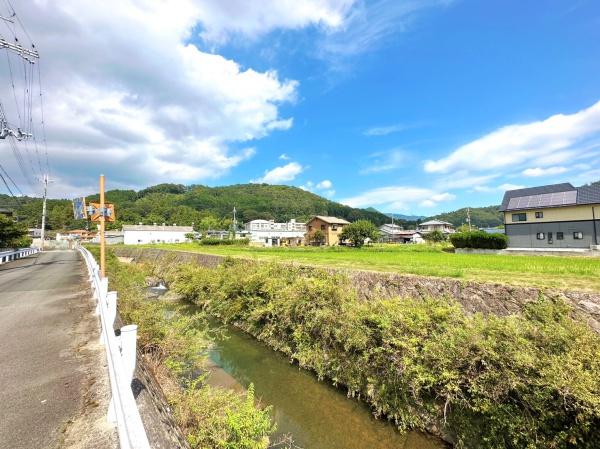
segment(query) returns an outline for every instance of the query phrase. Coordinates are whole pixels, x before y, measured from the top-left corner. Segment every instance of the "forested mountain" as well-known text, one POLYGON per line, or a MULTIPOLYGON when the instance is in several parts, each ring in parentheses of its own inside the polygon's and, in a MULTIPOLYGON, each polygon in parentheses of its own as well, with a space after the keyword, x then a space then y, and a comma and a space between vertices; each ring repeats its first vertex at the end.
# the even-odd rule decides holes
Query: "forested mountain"
MULTIPOLYGON (((367 219, 378 225, 388 222, 388 217, 376 211, 353 208, 332 201, 295 187, 260 184, 245 184, 217 187, 195 186, 186 186, 175 184, 160 184, 137 192, 133 190, 111 190, 106 193, 106 201, 116 204, 117 222, 110 227, 118 228, 123 224, 143 222, 144 224, 163 223, 186 225, 195 224, 197 228, 223 228, 229 225, 234 207, 236 208, 238 221, 245 222, 258 218, 285 221, 294 218, 302 222, 314 215, 332 215, 352 221, 359 219, 367 219)), ((55 230, 80 228, 85 227, 85 222, 73 220, 71 201, 67 200, 48 200, 48 227, 55 230)), ((26 221, 29 226, 39 226, 41 214, 41 200, 37 198, 21 198, 22 206, 13 207, 20 220, 26 221)), ((13 199, 5 195, 0 195, 0 205, 15 204, 13 199)), ((88 202, 98 200, 98 194, 87 198, 88 202)))
MULTIPOLYGON (((470 208, 471 224, 476 227, 495 227, 504 223, 502 215, 499 211, 499 206, 488 206, 486 207, 476 207, 470 208)), ((467 222, 467 208, 462 208, 455 211, 443 213, 428 218, 427 220, 433 219, 445 221, 452 223, 455 226, 459 226, 467 222)))

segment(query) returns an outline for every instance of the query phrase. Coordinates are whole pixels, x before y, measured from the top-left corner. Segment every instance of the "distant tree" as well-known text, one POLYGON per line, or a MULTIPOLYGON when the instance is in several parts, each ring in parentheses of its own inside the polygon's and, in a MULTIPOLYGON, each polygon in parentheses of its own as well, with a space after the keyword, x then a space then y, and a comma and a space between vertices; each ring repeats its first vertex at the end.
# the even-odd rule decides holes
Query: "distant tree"
POLYGON ((0 214, 0 248, 16 248, 31 246, 32 240, 28 235, 28 230, 25 224, 15 222, 10 218, 0 214))
POLYGON ((320 245, 324 243, 325 241, 325 237, 324 233, 320 230, 319 229, 315 231, 312 236, 312 242, 316 243, 320 245))
POLYGON ((379 236, 379 232, 376 226, 371 222, 367 220, 358 220, 344 227, 340 235, 340 239, 349 241, 356 247, 362 247, 367 239, 375 242, 379 236))
POLYGON ((469 232, 471 229, 471 231, 477 228, 472 227, 469 230, 469 225, 467 224, 462 224, 455 230, 458 232, 469 232))
POLYGON ((438 243, 446 240, 446 237, 441 231, 437 230, 428 233, 424 233, 422 236, 424 240, 435 243, 438 243))
POLYGON ((211 215, 212 216, 207 216, 202 218, 197 224, 196 226, 199 231, 206 231, 210 229, 214 230, 215 229, 219 229, 221 225, 221 221, 217 218, 211 215))

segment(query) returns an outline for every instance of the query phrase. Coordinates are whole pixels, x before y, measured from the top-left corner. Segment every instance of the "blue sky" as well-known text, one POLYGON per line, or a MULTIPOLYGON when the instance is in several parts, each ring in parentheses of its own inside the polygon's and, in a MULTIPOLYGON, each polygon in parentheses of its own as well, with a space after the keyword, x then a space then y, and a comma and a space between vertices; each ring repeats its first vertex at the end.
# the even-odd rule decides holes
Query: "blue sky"
MULTIPOLYGON (((61 2, 55 20, 84 22, 90 33, 80 35, 81 44, 52 55, 64 64, 93 48, 97 61, 110 67, 77 69, 69 87, 74 98, 62 97, 49 107, 59 112, 55 125, 61 130, 66 122, 81 121, 80 143, 74 147, 61 132, 50 133, 57 143, 54 161, 58 196, 93 188, 94 170, 76 170, 78 161, 93 158, 118 187, 135 187, 166 181, 215 185, 252 182, 296 185, 353 206, 426 215, 461 207, 498 204, 505 189, 559 182, 586 183, 600 178, 600 4, 595 1, 494 1, 310 0, 293 2, 260 0, 249 6, 238 0, 207 1, 177 0, 178 7, 168 11, 146 5, 141 11, 116 1, 110 17, 99 8, 78 16, 61 2), (124 52, 121 59, 98 48, 92 36, 96 27, 135 50, 136 73, 124 59, 135 53, 124 52), (91 97, 85 100, 87 120, 60 112, 80 105, 82 92, 91 97)), ((44 30, 43 23, 31 16, 33 30, 40 29, 39 48, 61 35, 44 30)), ((58 64, 48 69, 49 85, 65 90, 58 64)))

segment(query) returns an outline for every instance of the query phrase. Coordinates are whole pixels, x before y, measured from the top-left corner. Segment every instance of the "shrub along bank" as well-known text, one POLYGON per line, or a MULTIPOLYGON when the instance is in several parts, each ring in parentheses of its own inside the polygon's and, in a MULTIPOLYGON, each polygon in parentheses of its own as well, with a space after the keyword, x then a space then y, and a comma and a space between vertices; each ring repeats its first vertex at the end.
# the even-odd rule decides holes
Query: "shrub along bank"
POLYGON ((508 244, 508 238, 506 235, 497 233, 495 234, 489 234, 483 231, 474 231, 470 232, 460 232, 450 235, 449 240, 455 248, 493 249, 505 249, 508 244))
MULTIPOLYGON (((119 299, 118 304, 120 316, 125 323, 134 323, 138 325, 138 345, 147 366, 154 374, 173 410, 174 417, 193 449, 267 449, 270 444, 269 436, 275 429, 270 416, 270 408, 261 409, 255 406, 252 385, 245 396, 223 389, 210 387, 204 383, 204 377, 197 378, 195 374, 203 370, 204 356, 212 339, 204 315, 184 313, 177 305, 147 299, 145 278, 152 273, 149 266, 121 264, 110 250, 107 255, 107 272, 110 282, 110 289, 118 291, 119 299)), ((90 250, 98 257, 98 248, 93 246, 90 250)))
POLYGON ((457 303, 445 299, 411 300, 388 299, 361 301, 347 278, 317 268, 259 264, 228 259, 222 266, 213 269, 186 264, 165 274, 171 288, 225 322, 234 323, 275 349, 284 352, 304 367, 314 370, 318 376, 347 387, 349 395, 360 397, 373 406, 377 414, 393 420, 400 429, 422 429, 445 435, 453 440, 459 448, 600 448, 600 339, 583 324, 571 319, 565 304, 542 299, 526 308, 522 316, 501 317, 465 314, 457 303))

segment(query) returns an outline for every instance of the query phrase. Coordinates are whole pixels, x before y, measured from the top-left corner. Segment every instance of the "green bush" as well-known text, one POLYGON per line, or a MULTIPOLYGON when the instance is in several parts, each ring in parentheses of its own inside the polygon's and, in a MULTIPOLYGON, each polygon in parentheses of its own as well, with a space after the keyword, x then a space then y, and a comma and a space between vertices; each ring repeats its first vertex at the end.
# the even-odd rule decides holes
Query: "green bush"
POLYGON ((213 246, 220 245, 225 245, 246 246, 249 244, 249 239, 246 238, 242 239, 230 239, 208 238, 203 238, 197 242, 201 245, 213 246))
POLYGON ((506 235, 497 233, 493 234, 489 234, 483 231, 474 231, 472 232, 460 232, 450 235, 450 241, 455 248, 465 248, 488 249, 503 249, 507 248, 508 238, 506 235))
POLYGON ((377 241, 379 237, 379 230, 373 223, 367 220, 358 220, 343 227, 342 231, 339 236, 340 240, 347 240, 352 243, 353 246, 361 248, 367 239, 371 241, 377 241))
POLYGON ((400 429, 438 429, 455 440, 457 447, 482 448, 594 448, 600 440, 600 338, 583 323, 571 319, 564 303, 542 299, 528 306, 523 315, 502 317, 466 314, 458 303, 444 299, 393 299, 362 301, 346 277, 315 268, 252 263, 230 259, 226 265, 213 269, 190 265, 183 267, 169 281, 171 288, 225 322, 234 323, 275 349, 283 352, 302 366, 314 370, 318 376, 347 387, 349 395, 362 398, 370 404, 377 415, 389 417, 400 429))
POLYGON ((429 242, 437 243, 441 242, 446 241, 446 235, 442 232, 438 230, 433 231, 425 233, 422 234, 423 239, 429 242))

